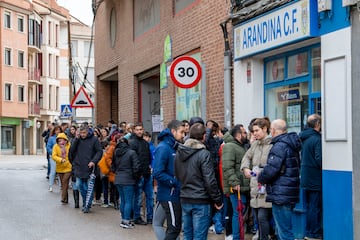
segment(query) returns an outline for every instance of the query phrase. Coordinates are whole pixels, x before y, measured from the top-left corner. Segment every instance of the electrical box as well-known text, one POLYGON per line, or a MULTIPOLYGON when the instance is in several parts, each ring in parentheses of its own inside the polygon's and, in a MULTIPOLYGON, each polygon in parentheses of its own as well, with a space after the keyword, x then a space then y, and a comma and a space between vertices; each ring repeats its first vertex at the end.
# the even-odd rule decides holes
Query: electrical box
POLYGON ((332 0, 318 0, 318 12, 326 11, 331 10, 332 6, 332 0))
POLYGON ((359 1, 360 3, 360 0, 342 0, 342 6, 344 7, 354 5, 358 3, 359 1))

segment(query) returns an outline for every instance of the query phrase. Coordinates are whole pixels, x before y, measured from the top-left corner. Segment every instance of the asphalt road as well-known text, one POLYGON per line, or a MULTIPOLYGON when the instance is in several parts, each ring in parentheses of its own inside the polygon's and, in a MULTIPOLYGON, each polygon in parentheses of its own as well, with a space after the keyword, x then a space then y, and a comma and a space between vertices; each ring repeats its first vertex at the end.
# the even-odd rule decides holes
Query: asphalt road
MULTIPOLYGON (((81 240, 85 239, 128 240, 138 239, 147 240, 156 240, 151 225, 143 226, 137 226, 133 229, 123 229, 119 227, 120 221, 120 213, 112 208, 102 208, 99 206, 92 206, 92 213, 86 214, 82 213, 80 209, 75 210, 72 195, 69 195, 69 205, 62 205, 60 201, 60 189, 56 185, 53 192, 48 192, 48 184, 46 177, 46 157, 41 155, 12 156, 0 155, 0 239, 13 240, 81 240)), ((208 239, 215 240, 225 239, 225 234, 217 235, 209 233, 208 239)))

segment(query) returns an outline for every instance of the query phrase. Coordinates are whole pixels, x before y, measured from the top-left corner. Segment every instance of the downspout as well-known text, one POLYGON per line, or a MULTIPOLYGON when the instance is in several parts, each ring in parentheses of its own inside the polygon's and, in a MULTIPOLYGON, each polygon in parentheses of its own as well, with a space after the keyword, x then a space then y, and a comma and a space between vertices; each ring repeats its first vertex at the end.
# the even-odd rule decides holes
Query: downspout
POLYGON ((225 47, 224 52, 224 126, 228 129, 230 129, 232 125, 232 75, 231 77, 232 71, 232 65, 231 61, 232 57, 230 46, 229 38, 228 37, 227 24, 230 19, 228 19, 223 22, 220 25, 222 29, 223 33, 225 47))

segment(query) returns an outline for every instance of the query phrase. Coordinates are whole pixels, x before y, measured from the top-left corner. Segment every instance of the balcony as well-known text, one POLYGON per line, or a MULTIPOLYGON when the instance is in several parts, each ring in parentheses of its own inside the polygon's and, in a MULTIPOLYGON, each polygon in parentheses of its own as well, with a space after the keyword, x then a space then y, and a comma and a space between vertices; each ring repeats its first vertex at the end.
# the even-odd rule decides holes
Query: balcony
POLYGON ((38 103, 29 103, 29 115, 32 116, 39 116, 40 114, 40 104, 38 103))
POLYGON ((28 77, 29 83, 40 84, 40 77, 41 73, 40 69, 36 68, 29 68, 28 77))

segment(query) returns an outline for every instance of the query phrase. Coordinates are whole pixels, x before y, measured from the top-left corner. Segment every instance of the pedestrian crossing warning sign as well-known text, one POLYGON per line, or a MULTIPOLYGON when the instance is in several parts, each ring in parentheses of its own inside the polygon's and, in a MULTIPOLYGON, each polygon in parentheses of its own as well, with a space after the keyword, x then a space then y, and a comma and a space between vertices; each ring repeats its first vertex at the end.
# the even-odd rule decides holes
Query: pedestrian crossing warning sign
POLYGON ((66 105, 61 105, 61 110, 60 117, 71 117, 72 115, 72 109, 70 105, 68 104, 66 105))
POLYGON ((94 108, 94 106, 92 102, 84 88, 81 86, 79 90, 77 92, 71 103, 71 107, 74 108, 94 108))

